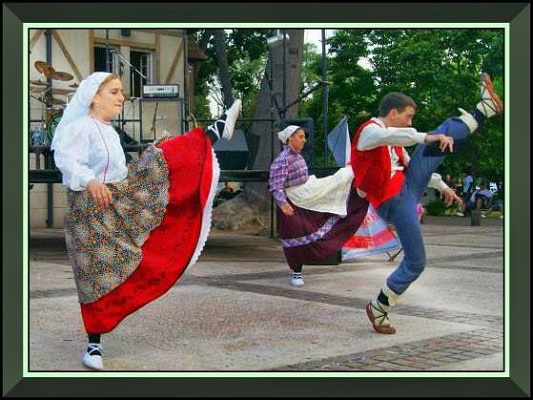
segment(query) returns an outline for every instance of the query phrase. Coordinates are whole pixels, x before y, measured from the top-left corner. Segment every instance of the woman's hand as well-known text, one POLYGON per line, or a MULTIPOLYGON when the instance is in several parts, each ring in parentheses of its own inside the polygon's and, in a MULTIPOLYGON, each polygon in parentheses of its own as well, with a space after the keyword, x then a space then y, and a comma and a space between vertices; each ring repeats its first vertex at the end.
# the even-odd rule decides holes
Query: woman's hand
POLYGON ((280 207, 280 208, 285 215, 292 216, 294 213, 294 211, 292 207, 289 203, 287 203, 280 207))
POLYGON ((103 208, 107 208, 113 201, 112 195, 110 189, 104 184, 96 179, 93 179, 88 182, 87 186, 87 190, 96 203, 97 203, 99 207, 103 208))

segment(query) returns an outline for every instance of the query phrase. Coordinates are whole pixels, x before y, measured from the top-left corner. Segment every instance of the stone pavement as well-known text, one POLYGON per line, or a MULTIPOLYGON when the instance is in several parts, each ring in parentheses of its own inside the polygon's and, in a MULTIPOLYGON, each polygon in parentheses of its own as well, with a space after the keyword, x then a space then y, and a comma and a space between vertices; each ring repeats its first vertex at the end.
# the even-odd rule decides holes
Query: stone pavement
MULTIPOLYGON (((169 292, 127 318, 112 332, 103 336, 106 372, 128 371, 205 372, 281 372, 332 371, 349 372, 372 371, 481 371, 504 372, 504 221, 496 218, 483 219, 480 226, 470 226, 469 218, 447 217, 427 217, 423 227, 428 261, 426 270, 409 289, 390 315, 397 330, 397 335, 381 335, 374 332, 365 314, 365 305, 378 291, 387 275, 398 265, 401 255, 391 262, 384 253, 337 265, 304 266, 305 287, 295 289, 289 285, 290 272, 277 239, 248 232, 212 231, 205 248, 197 263, 189 269, 169 292)), ((65 250, 62 230, 44 229, 31 231, 29 255, 29 357, 28 368, 30 372, 80 372, 95 373, 84 368, 81 361, 85 338, 72 274, 65 250)))

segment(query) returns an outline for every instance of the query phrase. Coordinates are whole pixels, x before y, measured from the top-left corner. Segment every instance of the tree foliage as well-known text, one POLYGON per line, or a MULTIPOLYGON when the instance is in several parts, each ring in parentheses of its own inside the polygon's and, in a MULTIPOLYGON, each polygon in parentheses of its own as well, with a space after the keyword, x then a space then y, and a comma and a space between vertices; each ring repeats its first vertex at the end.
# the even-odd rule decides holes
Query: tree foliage
MULTIPOLYGON (((254 105, 260 88, 260 82, 263 75, 268 53, 266 38, 270 34, 270 30, 236 29, 223 29, 225 50, 229 71, 229 79, 231 87, 225 87, 224 90, 231 90, 232 98, 240 98, 243 102, 243 109, 245 113, 245 117, 249 117, 254 105)), ((194 31, 193 37, 206 54, 208 58, 201 63, 195 83, 194 92, 195 103, 200 111, 198 118, 208 119, 214 117, 210 112, 209 103, 211 99, 215 99, 220 110, 224 109, 224 99, 222 95, 221 78, 221 68, 217 61, 216 36, 214 30, 206 29, 194 31)))
MULTIPOLYGON (((352 131, 370 115, 375 115, 380 98, 389 91, 401 91, 414 98, 419 106, 413 124, 420 131, 432 131, 447 117, 459 115, 457 108, 461 107, 470 111, 480 99, 479 74, 484 69, 493 76, 498 92, 503 95, 504 37, 502 29, 344 29, 336 31, 328 40, 327 71, 328 81, 332 82, 329 93, 328 126, 333 126, 346 114, 352 131), (359 63, 365 59, 371 68, 366 68, 359 63)), ((503 118, 499 116, 490 120, 471 139, 467 148, 461 153, 447 159, 440 167, 440 172, 457 174, 466 167, 470 167, 476 175, 498 179, 503 178, 503 118)), ((316 118, 319 127, 324 116, 319 112, 322 99, 320 94, 304 104, 304 111, 316 118)), ((311 74, 316 74, 321 67, 319 58, 303 67, 311 74)), ((316 141, 324 141, 319 128, 316 141)), ((322 146, 316 146, 319 153, 322 146)))
MULTIPOLYGON (((343 116, 347 116, 352 135, 359 124, 375 114, 381 97, 389 91, 401 91, 414 98, 419 107, 412 124, 421 131, 432 131, 447 117, 459 115, 458 106, 470 111, 480 99, 479 72, 484 69, 493 76, 498 91, 503 97, 504 49, 504 33, 502 29, 438 29, 414 28, 410 29, 342 29, 334 31, 327 41, 328 49, 325 59, 316 47, 308 44, 303 48, 301 82, 296 82, 302 94, 325 75, 330 84, 327 89, 314 91, 311 95, 303 97, 299 103, 298 117, 314 119, 315 125, 315 158, 317 166, 333 166, 332 157, 326 149, 324 135, 336 125, 343 116), (327 110, 324 116, 324 98, 327 94, 327 110)), ((264 89, 264 78, 268 68, 269 52, 266 39, 273 31, 250 29, 226 29, 223 36, 232 95, 243 100, 244 118, 256 118, 256 104, 264 100, 260 95, 264 89)), ((456 176, 465 168, 471 168, 475 175, 497 180, 503 179, 503 117, 498 116, 491 119, 473 135, 467 147, 462 153, 447 158, 440 168, 441 174, 450 173, 456 176)), ((197 30, 193 36, 208 56, 197 73, 196 85, 194 89, 196 110, 204 118, 209 118, 209 97, 217 98, 221 104, 225 99, 220 88, 221 76, 217 56, 213 30, 197 30)), ((273 69, 285 67, 278 60, 273 69)), ((287 101, 296 97, 292 94, 287 101)))

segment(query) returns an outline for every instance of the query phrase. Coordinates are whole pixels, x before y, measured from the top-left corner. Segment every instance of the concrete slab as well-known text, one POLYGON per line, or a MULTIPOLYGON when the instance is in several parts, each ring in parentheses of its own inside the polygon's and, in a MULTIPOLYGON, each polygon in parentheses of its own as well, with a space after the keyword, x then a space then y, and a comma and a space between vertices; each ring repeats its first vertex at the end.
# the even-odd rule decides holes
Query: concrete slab
MULTIPOLYGON (((392 263, 386 254, 379 254, 346 264, 304 266, 305 287, 296 289, 289 285, 290 272, 277 239, 248 233, 213 231, 197 264, 190 268, 169 292, 127 318, 112 332, 103 337, 106 371, 230 372, 261 371, 504 371, 504 310, 503 221, 495 220, 477 227, 465 226, 464 219, 449 217, 444 220, 427 218, 423 227, 429 264, 421 277, 409 289, 390 315, 399 332, 391 336, 377 334, 372 329, 364 311, 365 303, 376 294, 386 277, 400 263, 401 255, 392 263)), ((88 372, 80 362, 85 338, 75 287, 60 230, 37 230, 31 233, 29 256, 29 372, 88 372)))

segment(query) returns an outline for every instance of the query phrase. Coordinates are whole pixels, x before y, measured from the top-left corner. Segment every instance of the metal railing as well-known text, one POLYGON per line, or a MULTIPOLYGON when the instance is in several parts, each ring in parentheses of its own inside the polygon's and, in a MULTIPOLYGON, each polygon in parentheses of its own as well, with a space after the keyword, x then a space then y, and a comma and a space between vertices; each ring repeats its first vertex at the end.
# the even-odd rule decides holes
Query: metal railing
MULTIPOLYGON (((222 182, 226 181, 233 182, 267 182, 269 177, 269 170, 221 170, 219 181, 222 182)), ((57 169, 37 169, 29 171, 29 183, 62 183, 62 177, 61 172, 57 169)), ((338 170, 338 167, 331 167, 327 168, 310 168, 309 173, 318 177, 328 176, 334 173, 338 170)))

